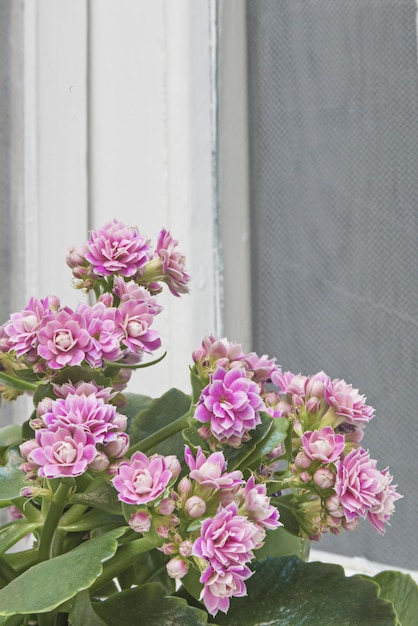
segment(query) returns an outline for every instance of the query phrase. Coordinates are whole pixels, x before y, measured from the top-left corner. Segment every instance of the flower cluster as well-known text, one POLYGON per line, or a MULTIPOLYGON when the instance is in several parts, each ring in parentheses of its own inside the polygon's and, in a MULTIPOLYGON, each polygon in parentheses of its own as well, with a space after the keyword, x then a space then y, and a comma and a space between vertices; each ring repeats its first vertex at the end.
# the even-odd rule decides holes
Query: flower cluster
POLYGON ((381 535, 394 510, 394 502, 401 497, 397 492, 387 469, 379 471, 376 463, 360 445, 366 424, 373 418, 374 409, 366 403, 366 398, 344 380, 332 379, 323 372, 310 376, 281 371, 275 360, 244 353, 241 345, 207 336, 202 343, 202 347, 194 352, 194 374, 203 387, 193 416, 204 425, 199 430, 200 434, 213 448, 226 443, 230 446, 239 446, 250 438, 263 413, 274 420, 285 420, 288 425, 288 437, 292 444, 290 457, 288 448, 280 445, 261 458, 258 473, 274 486, 275 491, 281 493, 274 500, 280 509, 280 498, 287 506, 291 505, 301 533, 311 539, 319 539, 323 533, 330 531, 334 533, 357 528, 360 518, 366 518, 381 535))
MULTIPOLYGON (((21 571, 82 546, 86 542, 109 533, 119 541, 114 560, 103 554, 103 573, 90 589, 92 600, 97 588, 102 593, 115 578, 123 589, 153 577, 152 570, 139 577, 134 565, 152 568, 154 560, 165 559, 165 584, 182 585, 214 615, 229 610, 231 598, 247 595, 246 581, 253 575, 252 565, 263 545, 275 555, 278 543, 270 538, 284 522, 302 539, 319 540, 324 533, 355 529, 363 517, 382 535, 400 497, 387 468, 381 471, 361 443, 366 425, 375 412, 354 386, 320 372, 311 376, 282 371, 275 358, 244 351, 241 345, 208 335, 192 356, 190 397, 175 389, 180 403, 122 393, 133 370, 150 364, 142 363, 143 353, 154 353, 161 345, 160 335, 153 327, 154 318, 162 310, 157 298, 164 282, 175 297, 189 291, 184 258, 170 233, 162 229, 154 251, 138 230, 115 220, 92 232, 86 244, 69 250, 67 261, 73 273, 75 286, 95 294, 95 304, 81 304, 73 310, 61 305, 57 297, 31 298, 25 310, 13 314, 0 328, 0 395, 9 400, 26 391, 33 396, 34 412, 17 437, 2 445, 0 431, 0 453, 6 454, 10 446, 21 453, 6 472, 12 479, 6 502, 13 517, 6 539, 20 539, 23 531, 35 534, 36 544, 19 566, 21 571), (150 561, 140 560, 145 550, 155 552, 150 561)), ((12 567, 2 568, 0 586, 15 574, 12 567)), ((66 606, 67 595, 54 606, 66 606)))
POLYGON ((176 457, 154 454, 149 458, 141 452, 135 452, 129 460, 121 463, 112 482, 121 501, 132 506, 124 512, 133 531, 152 536, 153 532, 162 542, 158 549, 171 558, 166 565, 169 577, 181 580, 192 567, 200 573, 199 581, 202 585, 201 599, 211 614, 216 615, 219 609, 227 613, 231 596, 246 595, 245 581, 252 573, 248 565, 254 558, 254 551, 263 545, 267 529, 274 529, 281 525, 277 509, 271 505, 264 484, 255 484, 254 477, 250 477, 246 483, 240 470, 226 472, 226 459, 221 451, 206 455, 199 446, 195 457, 189 446, 185 446, 185 461, 189 471, 176 482, 181 472, 181 465, 176 457))
POLYGON ((9 321, 0 328, 0 349, 39 374, 59 370, 65 367, 86 364, 95 369, 102 368, 110 363, 134 364, 141 361, 144 353, 154 353, 161 345, 159 331, 152 329, 155 316, 161 312, 162 308, 155 295, 161 291, 160 281, 166 282, 171 292, 176 295, 187 293, 189 277, 185 270, 185 259, 177 250, 177 243, 165 229, 160 234, 155 252, 151 252, 148 241, 134 228, 128 227, 115 220, 104 227, 93 232, 87 244, 68 251, 67 262, 73 271, 77 287, 95 291, 98 300, 94 305, 80 304, 75 310, 61 306, 58 298, 53 295, 40 300, 32 297, 23 311, 12 314, 9 321))
POLYGON ((77 384, 53 385, 57 399, 46 398, 38 404, 35 418, 31 420, 31 425, 35 432, 35 438, 27 440, 19 448, 25 461, 21 467, 27 474, 27 479, 41 477, 49 479, 68 476, 80 476, 88 470, 97 471, 107 470, 112 463, 123 457, 129 446, 129 437, 126 432, 127 418, 116 411, 116 407, 108 401, 116 395, 111 388, 100 388, 94 383, 81 382, 77 384))

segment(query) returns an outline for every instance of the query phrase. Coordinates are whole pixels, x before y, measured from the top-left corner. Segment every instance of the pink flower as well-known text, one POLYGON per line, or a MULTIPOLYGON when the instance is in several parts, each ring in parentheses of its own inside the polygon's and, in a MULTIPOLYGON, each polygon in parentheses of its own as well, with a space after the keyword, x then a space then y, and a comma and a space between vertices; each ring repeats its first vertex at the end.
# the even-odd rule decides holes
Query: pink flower
POLYGON ((103 358, 112 361, 118 361, 122 356, 122 352, 120 344, 123 334, 121 330, 116 327, 115 321, 116 309, 110 307, 106 307, 103 302, 98 302, 91 307, 85 304, 78 306, 76 312, 83 316, 85 320, 86 328, 91 338, 91 342, 86 357, 86 361, 93 367, 100 367, 103 363, 103 358))
POLYGON ((190 277, 185 270, 185 258, 177 249, 178 243, 169 232, 163 229, 159 235, 156 247, 156 255, 160 258, 162 265, 163 281, 165 281, 169 289, 173 295, 178 296, 189 292, 188 282, 190 281, 190 277))
POLYGON ((228 473, 224 471, 226 468, 226 461, 222 452, 218 452, 212 453, 207 459, 199 446, 195 459, 189 447, 185 447, 185 460, 191 471, 189 475, 191 479, 202 485, 211 487, 213 489, 220 489, 224 488, 231 489, 243 483, 243 477, 241 471, 237 470, 228 473))
POLYGON ((43 429, 36 430, 36 442, 39 447, 32 449, 28 455, 28 460, 37 464, 39 475, 50 479, 60 477, 81 475, 87 470, 88 466, 95 458, 97 451, 95 445, 94 437, 79 426, 61 427, 54 431, 43 429))
POLYGON ((369 521, 372 525, 380 534, 384 534, 385 531, 384 524, 389 523, 389 519, 395 510, 394 502, 402 497, 404 497, 396 492, 396 486, 391 484, 393 479, 386 468, 381 472, 385 479, 384 489, 379 493, 377 495, 378 504, 377 504, 368 512, 367 517, 369 521))
POLYGON ((302 398, 304 398, 305 394, 305 386, 307 379, 307 377, 300 374, 295 375, 294 373, 287 371, 283 373, 280 371, 274 371, 272 374, 272 380, 274 384, 278 387, 283 394, 288 394, 302 398))
POLYGON ((339 458, 344 449, 345 444, 345 440, 344 436, 340 434, 336 434, 332 427, 328 426, 319 430, 313 431, 306 431, 302 437, 302 442, 303 450, 308 457, 313 460, 318 460, 324 463, 333 463, 339 458))
POLYGON ((349 454, 337 462, 337 473, 335 486, 335 490, 338 495, 344 511, 345 516, 348 522, 353 520, 357 517, 365 517, 368 512, 381 506, 381 498, 380 494, 387 488, 387 476, 376 469, 377 461, 370 459, 367 451, 361 448, 357 448, 352 450, 349 454))
POLYGON ((157 298, 153 295, 145 288, 138 285, 132 280, 127 282, 121 277, 115 275, 114 282, 114 292, 122 302, 129 300, 133 300, 147 304, 148 312, 153 315, 159 314, 163 308, 158 302, 157 298))
POLYGON ((147 239, 141 236, 136 228, 127 226, 115 219, 103 227, 93 231, 87 245, 88 250, 85 254, 85 258, 92 264, 94 273, 99 276, 105 276, 116 274, 127 277, 133 276, 141 270, 149 259, 150 253, 147 239))
POLYGON ((172 478, 172 472, 167 469, 164 457, 160 455, 156 454, 149 458, 143 453, 139 451, 133 455, 129 461, 120 463, 117 474, 113 479, 113 485, 119 493, 118 496, 121 501, 130 504, 145 504, 155 500, 163 494, 169 483, 172 478))
POLYGON ((210 564, 201 575, 200 582, 204 585, 202 591, 200 598, 204 603, 209 613, 214 617, 220 609, 222 612, 227 613, 230 605, 230 596, 241 597, 247 595, 246 587, 244 581, 249 578, 252 574, 251 570, 245 566, 234 566, 225 571, 217 571, 210 564))
POLYGON ((53 384, 53 387, 55 395, 60 398, 66 398, 69 394, 74 395, 82 395, 87 396, 92 394, 97 398, 103 399, 105 402, 110 400, 118 394, 110 387, 105 387, 99 386, 92 381, 88 382, 82 380, 74 384, 70 381, 61 385, 53 384))
POLYGON ((120 308, 116 312, 116 327, 122 332, 122 343, 134 353, 152 352, 158 349, 161 345, 161 341, 158 331, 150 330, 150 327, 153 322, 153 315, 147 303, 131 299, 121 302, 120 308))
POLYGON ((201 347, 195 350, 192 355, 194 363, 201 363, 205 366, 208 366, 212 362, 227 367, 230 362, 240 360, 245 355, 240 344, 229 342, 226 338, 218 339, 210 335, 203 339, 201 347))
POLYGON ((374 409, 365 403, 366 399, 364 396, 359 394, 357 389, 353 389, 352 384, 347 384, 344 380, 334 379, 328 385, 326 389, 326 399, 328 404, 334 408, 336 414, 344 418, 346 422, 353 423, 359 422, 363 423, 371 420, 374 413, 374 409))
POLYGON ((241 508, 246 514, 250 520, 267 529, 273 529, 283 525, 279 521, 279 512, 274 506, 270 504, 270 497, 267 497, 266 484, 256 484, 253 475, 248 480, 244 488, 240 494, 243 502, 241 508))
POLYGON ((262 422, 258 411, 266 410, 261 396, 259 386, 248 378, 244 369, 236 368, 228 371, 219 366, 211 377, 211 382, 203 390, 198 404, 195 411, 195 418, 202 423, 210 423, 211 434, 219 441, 234 446, 239 445, 252 429, 262 422))
POLYGON ((68 365, 80 365, 85 358, 91 346, 91 338, 89 333, 86 329, 85 321, 83 316, 72 311, 68 307, 59 311, 54 317, 48 318, 38 334, 38 354, 47 361, 50 368, 55 369, 60 369, 68 365))
POLYGON ((41 327, 43 320, 52 315, 59 306, 59 301, 54 297, 48 297, 41 300, 34 298, 30 298, 28 306, 21 312, 11 314, 10 321, 4 326, 4 332, 9 338, 10 349, 14 349, 18 357, 36 350, 38 343, 38 333, 41 327))
POLYGON ((247 366, 249 371, 253 373, 252 379, 258 383, 270 381, 272 376, 273 372, 279 373, 281 372, 280 368, 277 364, 275 358, 270 359, 267 355, 260 356, 253 352, 245 355, 242 359, 247 366))
POLYGON ((92 394, 88 395, 69 394, 64 398, 58 398, 42 416, 43 421, 49 430, 56 430, 61 427, 81 426, 87 432, 91 434, 94 438, 95 443, 102 443, 107 441, 107 433, 118 430, 114 422, 116 417, 116 407, 108 403, 92 394))
POLYGON ((204 519, 201 524, 200 535, 193 545, 193 555, 207 560, 216 571, 223 572, 233 566, 242 566, 254 558, 253 549, 259 548, 264 534, 258 527, 245 517, 238 514, 236 503, 230 503, 225 508, 219 507, 215 517, 204 519))

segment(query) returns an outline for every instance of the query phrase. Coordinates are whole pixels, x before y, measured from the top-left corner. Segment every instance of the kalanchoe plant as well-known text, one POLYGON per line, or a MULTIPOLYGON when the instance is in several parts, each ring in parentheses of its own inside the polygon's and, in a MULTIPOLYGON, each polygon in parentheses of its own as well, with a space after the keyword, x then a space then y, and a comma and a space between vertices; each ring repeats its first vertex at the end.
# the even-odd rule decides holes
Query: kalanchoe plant
MULTIPOLYGON (((0 429, 0 504, 10 516, 0 529, 0 625, 36 624, 40 626, 167 623, 204 624, 215 620, 218 624, 303 623, 299 601, 286 620, 295 595, 285 582, 300 575, 302 581, 323 580, 310 604, 311 623, 325 624, 328 615, 323 581, 330 576, 337 595, 356 600, 355 607, 328 601, 332 623, 366 624, 370 610, 382 626, 400 624, 399 615, 409 617, 397 595, 385 587, 385 580, 346 579, 330 565, 304 563, 293 555, 306 556, 306 542, 319 540, 324 533, 356 529, 360 520, 365 518, 382 535, 399 496, 388 469, 381 470, 361 444, 365 427, 375 413, 362 395, 343 380, 331 380, 323 371, 309 377, 282 371, 274 358, 244 352, 240 345, 208 335, 192 355, 190 396, 172 388, 158 400, 125 391, 133 370, 158 363, 161 340, 153 319, 162 310, 157 297, 165 284, 176 297, 189 291, 189 278, 177 242, 166 230, 161 231, 154 251, 138 230, 114 220, 91 234, 87 243, 70 250, 66 260, 73 273, 75 287, 94 294, 95 304, 81 304, 74 310, 61 305, 57 297, 31 298, 25 310, 13 314, 0 328, 0 392, 9 401, 26 392, 33 397, 34 411, 26 423, 0 429), (262 601, 266 580, 272 575, 279 592, 267 603, 262 601)), ((409 579, 409 594, 417 593, 409 579)))

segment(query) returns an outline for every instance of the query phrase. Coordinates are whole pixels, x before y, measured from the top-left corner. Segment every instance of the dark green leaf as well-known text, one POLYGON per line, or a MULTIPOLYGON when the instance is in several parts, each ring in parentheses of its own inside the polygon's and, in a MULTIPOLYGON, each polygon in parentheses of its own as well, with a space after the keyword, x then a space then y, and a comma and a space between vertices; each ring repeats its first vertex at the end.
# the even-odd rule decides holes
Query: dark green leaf
MULTIPOLYGON (((132 430, 130 434, 131 440, 131 444, 135 444, 161 429, 187 413, 190 407, 191 400, 189 396, 177 389, 171 389, 162 396, 152 401, 148 408, 141 410, 134 419, 132 425, 132 430)), ((184 443, 180 432, 158 445, 158 452, 161 454, 175 454, 181 458, 183 458, 184 443)), ((157 451, 155 448, 146 453, 150 454, 157 451)))
POLYGON ((91 603, 89 594, 87 590, 81 591, 83 592, 78 593, 74 600, 72 608, 69 615, 69 619, 71 626, 106 626, 106 622, 101 619, 93 609, 91 603))
POLYGON ((305 563, 294 557, 267 558, 255 564, 256 573, 246 582, 248 596, 243 598, 233 598, 227 615, 217 613, 215 621, 220 626, 259 626, 267 624, 274 626, 396 626, 397 618, 392 604, 378 597, 379 588, 377 584, 360 577, 345 577, 343 567, 319 563, 305 563))
POLYGON ((162 587, 156 583, 149 583, 114 595, 104 602, 100 603, 93 603, 93 608, 108 626, 125 626, 129 624, 137 626, 192 626, 207 626, 207 612, 189 606, 183 599, 164 596, 162 587))
POLYGON ((141 410, 147 409, 153 400, 151 397, 145 395, 130 393, 123 393, 123 396, 126 402, 125 406, 118 407, 118 412, 124 414, 128 419, 127 431, 130 435, 132 427, 132 423, 134 419, 138 414, 141 410))
POLYGON ((11 615, 13 616, 0 617, 0 626, 24 626, 25 624, 25 617, 22 615, 11 615))
POLYGON ((116 537, 121 533, 113 531, 107 534, 97 538, 89 540, 71 551, 47 561, 42 562, 35 565, 13 580, 4 588, 0 590, 0 615, 27 614, 49 612, 73 597, 79 592, 90 587, 103 571, 102 563, 111 558, 116 552, 118 543, 116 537))
POLYGON ((140 555, 133 566, 126 572, 126 576, 119 576, 118 578, 123 588, 127 588, 133 585, 140 585, 151 582, 157 582, 161 584, 166 595, 173 593, 175 589, 175 581, 168 576, 166 566, 167 558, 163 553, 158 550, 151 550, 140 555))
POLYGON ((410 575, 395 571, 384 571, 375 576, 372 580, 376 581, 380 588, 380 597, 392 602, 397 613, 401 626, 416 626, 418 618, 418 586, 410 575))
POLYGON ((76 532, 93 530, 93 529, 105 526, 117 524, 122 525, 124 524, 123 518, 119 515, 115 515, 103 510, 97 508, 87 512, 76 521, 68 525, 61 526, 59 527, 67 532, 76 532))
POLYGON ((118 499, 116 490, 111 484, 103 482, 94 491, 82 492, 73 494, 70 499, 70 504, 83 504, 87 506, 90 506, 115 515, 121 515, 122 513, 121 503, 118 499))

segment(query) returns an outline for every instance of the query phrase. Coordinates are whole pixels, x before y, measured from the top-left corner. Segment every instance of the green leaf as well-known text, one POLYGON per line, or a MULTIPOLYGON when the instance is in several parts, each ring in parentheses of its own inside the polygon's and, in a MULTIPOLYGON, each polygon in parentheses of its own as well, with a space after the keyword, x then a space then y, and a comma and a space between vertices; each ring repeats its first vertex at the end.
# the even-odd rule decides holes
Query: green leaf
POLYGON ((22 426, 17 424, 10 424, 0 429, 0 448, 7 448, 11 446, 16 446, 22 442, 22 426))
POLYGON ((13 616, 8 616, 1 618, 0 616, 0 626, 24 626, 25 624, 25 617, 21 615, 11 615, 13 616))
POLYGON ((219 626, 259 626, 267 624, 277 626, 397 626, 397 618, 392 604, 378 597, 379 588, 377 584, 360 577, 345 577, 343 567, 319 563, 305 563, 294 557, 270 558, 257 562, 254 568, 256 572, 246 583, 248 596, 243 598, 232 598, 230 609, 227 615, 217 613, 215 620, 219 626))
POLYGON ((301 537, 298 537, 290 533, 283 527, 279 527, 274 530, 267 530, 264 545, 254 553, 258 560, 268 556, 273 557, 287 556, 292 555, 297 557, 304 561, 308 560, 310 548, 310 541, 301 537))
MULTIPOLYGON (((173 388, 168 391, 162 396, 152 401, 148 408, 141 410, 133 421, 130 435, 131 439, 131 445, 140 441, 171 423, 188 412, 191 402, 190 396, 177 389, 173 388)), ((177 433, 158 445, 158 452, 161 454, 174 454, 183 458, 184 445, 182 440, 181 433, 177 433)), ((157 449, 152 449, 147 453, 150 454, 157 451, 157 449)))
POLYGON ((184 599, 164 596, 162 587, 157 583, 149 583, 114 595, 104 602, 98 603, 93 603, 93 608, 108 626, 125 626, 130 623, 136 626, 179 626, 207 626, 207 614, 202 610, 190 607, 184 599))
POLYGON ((121 503, 118 498, 116 490, 111 484, 103 482, 96 489, 92 491, 76 493, 71 496, 69 500, 71 504, 81 504, 93 507, 115 515, 121 515, 122 513, 121 503))
POLYGON ((66 532, 78 532, 82 531, 86 532, 101 527, 111 525, 123 525, 124 523, 123 518, 119 515, 115 515, 104 510, 93 509, 83 514, 79 519, 69 524, 60 526, 59 527, 66 532))
POLYGON ((128 588, 133 585, 137 586, 152 582, 156 582, 161 584, 166 595, 169 595, 175 591, 175 581, 168 576, 166 566, 168 559, 163 553, 155 549, 139 555, 133 566, 122 575, 117 578, 124 589, 128 588))
POLYGON ((123 396, 126 402, 125 406, 118 407, 118 412, 123 414, 128 418, 127 433, 130 434, 132 427, 132 422, 139 412, 149 407, 153 400, 150 396, 143 395, 139 394, 129 393, 123 393, 123 396))
POLYGON ((76 595, 73 605, 69 615, 69 619, 71 626, 106 626, 106 622, 101 619, 94 610, 91 604, 90 597, 88 591, 84 590, 76 595))
POLYGON ((395 571, 384 571, 375 576, 372 580, 376 581, 380 588, 380 597, 392 602, 397 613, 401 626, 416 626, 418 617, 418 586, 410 575, 395 571))
POLYGON ((36 384, 19 379, 9 375, 4 372, 0 370, 0 382, 11 388, 21 392, 30 391, 36 391, 38 385, 36 384))
POLYGON ((13 580, 4 588, 0 590, 0 615, 6 615, 40 613, 48 612, 75 596, 78 592, 90 587, 103 571, 102 563, 108 560, 115 554, 118 545, 117 538, 121 532, 112 531, 104 535, 87 541, 69 552, 44 562, 38 563, 13 580))
POLYGON ((0 527, 0 555, 8 550, 24 537, 38 528, 40 524, 34 523, 28 523, 25 519, 21 519, 5 524, 0 527))
POLYGON ((0 503, 3 501, 8 501, 12 500, 20 495, 20 490, 26 485, 25 480, 25 475, 17 466, 17 460, 22 461, 13 451, 9 451, 9 462, 4 466, 0 466, 0 503))

